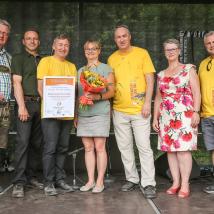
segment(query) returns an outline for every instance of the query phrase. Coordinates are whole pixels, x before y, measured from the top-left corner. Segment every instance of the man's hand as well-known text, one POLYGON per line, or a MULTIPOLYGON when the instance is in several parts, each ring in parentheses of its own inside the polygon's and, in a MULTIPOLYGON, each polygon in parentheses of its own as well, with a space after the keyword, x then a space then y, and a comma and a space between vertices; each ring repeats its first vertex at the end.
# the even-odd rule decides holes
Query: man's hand
POLYGON ((142 112, 141 112, 143 117, 146 118, 150 116, 151 112, 151 105, 152 104, 148 103, 145 102, 142 108, 142 112))
POLYGON ((18 116, 21 121, 23 122, 27 121, 30 116, 26 108, 27 107, 23 107, 19 108, 18 112, 18 116))
POLYGON ((0 101, 3 101, 5 98, 1 92, 0 95, 0 101))

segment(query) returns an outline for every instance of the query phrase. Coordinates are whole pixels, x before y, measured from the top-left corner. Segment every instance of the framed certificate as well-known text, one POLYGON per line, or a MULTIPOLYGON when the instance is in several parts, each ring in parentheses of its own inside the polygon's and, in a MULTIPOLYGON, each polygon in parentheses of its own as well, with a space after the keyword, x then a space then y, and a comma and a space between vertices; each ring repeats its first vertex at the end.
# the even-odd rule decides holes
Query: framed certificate
POLYGON ((75 95, 75 77, 67 76, 45 76, 43 82, 43 118, 59 118, 70 117, 74 117, 75 95))

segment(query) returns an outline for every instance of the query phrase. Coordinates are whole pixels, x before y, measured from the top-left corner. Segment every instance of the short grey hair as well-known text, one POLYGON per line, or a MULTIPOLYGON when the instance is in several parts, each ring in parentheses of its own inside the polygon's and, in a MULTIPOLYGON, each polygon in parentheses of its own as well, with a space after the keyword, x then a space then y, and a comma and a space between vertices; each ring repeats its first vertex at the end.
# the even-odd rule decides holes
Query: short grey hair
POLYGON ((204 36, 204 40, 208 37, 214 35, 214 31, 211 31, 207 32, 204 36))
POLYGON ((56 41, 57 40, 62 40, 67 39, 69 43, 70 44, 71 44, 71 40, 69 36, 66 34, 62 33, 62 34, 57 35, 54 40, 54 44, 56 41))
POLYGON ((128 26, 124 24, 119 24, 121 25, 117 25, 114 29, 114 34, 118 28, 125 28, 128 32, 130 36, 131 34, 128 26))
POLYGON ((180 43, 177 39, 171 38, 172 39, 168 39, 164 41, 163 46, 165 49, 166 44, 175 44, 179 50, 180 48, 180 43))
POLYGON ((0 25, 4 25, 8 27, 10 33, 11 27, 11 26, 8 21, 4 20, 5 19, 0 19, 0 25))

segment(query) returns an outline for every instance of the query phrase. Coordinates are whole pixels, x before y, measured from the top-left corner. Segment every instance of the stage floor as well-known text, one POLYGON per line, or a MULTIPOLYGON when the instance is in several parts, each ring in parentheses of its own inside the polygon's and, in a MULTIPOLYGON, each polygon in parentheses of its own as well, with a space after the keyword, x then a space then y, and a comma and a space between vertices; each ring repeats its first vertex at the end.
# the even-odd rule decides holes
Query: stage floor
MULTIPOLYGON (((4 173, 0 175, 0 184, 5 188, 4 192, 0 194, 0 213, 9 214, 89 214, 151 214, 155 213, 180 214, 209 214, 214 213, 214 194, 210 195, 202 192, 204 186, 214 183, 214 178, 210 176, 194 180, 191 183, 191 196, 187 199, 180 199, 175 196, 169 196, 164 192, 170 185, 169 180, 162 177, 157 177, 157 185, 158 197, 153 200, 149 200, 145 199, 139 187, 133 191, 124 193, 120 191, 120 187, 124 180, 123 174, 114 174, 109 178, 114 178, 112 182, 106 182, 105 186, 106 188, 104 192, 99 194, 92 194, 91 192, 83 193, 79 191, 72 193, 65 193, 61 192, 58 196, 46 197, 43 193, 43 191, 35 189, 29 186, 26 189, 24 199, 16 199, 11 197, 12 188, 11 183, 12 173, 4 173)), ((66 181, 71 184, 73 183, 73 176, 69 175, 66 181)), ((85 175, 78 175, 78 176, 82 181, 85 180, 85 175)), ((77 178, 77 184, 81 184, 77 178)))

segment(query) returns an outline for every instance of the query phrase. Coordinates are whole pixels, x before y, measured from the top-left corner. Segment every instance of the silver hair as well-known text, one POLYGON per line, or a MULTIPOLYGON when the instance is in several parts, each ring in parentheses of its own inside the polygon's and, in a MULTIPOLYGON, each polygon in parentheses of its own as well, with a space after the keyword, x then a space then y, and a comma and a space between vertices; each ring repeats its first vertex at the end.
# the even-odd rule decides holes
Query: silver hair
POLYGON ((8 21, 1 19, 0 20, 0 24, 3 25, 7 26, 9 30, 10 33, 11 27, 11 26, 8 21))
POLYGON ((204 36, 204 40, 208 37, 214 35, 214 31, 211 31, 207 32, 204 36))
POLYGON ((125 28, 128 32, 130 36, 131 34, 128 26, 124 24, 120 24, 122 25, 117 25, 114 30, 114 34, 118 28, 125 28))
POLYGON ((71 44, 71 40, 70 37, 66 34, 62 34, 64 33, 57 35, 54 40, 54 44, 56 41, 56 40, 60 39, 58 40, 63 39, 61 40, 67 39, 69 43, 70 44, 71 44))
POLYGON ((167 44, 175 44, 179 50, 180 48, 180 43, 177 39, 171 38, 172 39, 168 39, 164 41, 163 46, 164 48, 166 45, 167 44))

